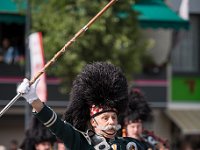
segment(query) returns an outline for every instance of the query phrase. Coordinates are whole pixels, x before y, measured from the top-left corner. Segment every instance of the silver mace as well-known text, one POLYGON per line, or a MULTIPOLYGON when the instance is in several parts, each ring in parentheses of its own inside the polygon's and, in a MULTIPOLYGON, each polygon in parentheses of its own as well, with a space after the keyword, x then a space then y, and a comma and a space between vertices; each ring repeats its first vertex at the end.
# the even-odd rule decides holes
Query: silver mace
MULTIPOLYGON (((30 86, 45 72, 48 67, 55 63, 55 62, 62 54, 66 52, 67 48, 74 42, 75 42, 78 37, 88 30, 88 29, 102 14, 118 0, 112 0, 97 14, 82 28, 64 45, 62 49, 57 52, 50 61, 48 61, 45 65, 41 70, 41 71, 38 72, 37 75, 34 76, 30 81, 30 86)), ((2 109, 0 113, 0 117, 17 101, 22 95, 23 94, 19 93, 2 109)))

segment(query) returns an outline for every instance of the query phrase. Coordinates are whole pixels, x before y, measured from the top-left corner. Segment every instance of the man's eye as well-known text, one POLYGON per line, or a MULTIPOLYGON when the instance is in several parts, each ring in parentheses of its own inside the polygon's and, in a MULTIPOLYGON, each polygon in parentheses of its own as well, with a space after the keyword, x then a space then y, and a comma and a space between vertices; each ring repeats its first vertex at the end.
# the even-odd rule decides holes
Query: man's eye
POLYGON ((108 120, 108 117, 104 117, 101 119, 105 120, 108 120))
POLYGON ((115 120, 116 120, 116 116, 113 116, 112 119, 115 120))

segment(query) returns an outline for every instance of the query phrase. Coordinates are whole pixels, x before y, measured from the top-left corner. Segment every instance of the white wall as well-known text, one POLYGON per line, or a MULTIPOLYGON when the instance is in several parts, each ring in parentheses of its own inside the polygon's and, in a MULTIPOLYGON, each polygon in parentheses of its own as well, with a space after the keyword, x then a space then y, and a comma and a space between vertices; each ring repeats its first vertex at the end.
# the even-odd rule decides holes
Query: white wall
POLYGON ((0 118, 0 145, 3 145, 7 147, 8 148, 10 141, 14 139, 18 141, 18 142, 20 145, 22 141, 24 136, 24 119, 21 115, 21 117, 13 115, 12 116, 10 115, 4 115, 4 116, 0 118))
POLYGON ((155 109, 153 111, 154 120, 153 123, 153 131, 154 131, 156 135, 160 136, 160 137, 165 140, 167 139, 170 143, 171 141, 170 142, 171 136, 171 125, 170 120, 165 116, 167 115, 165 115, 163 110, 155 109))

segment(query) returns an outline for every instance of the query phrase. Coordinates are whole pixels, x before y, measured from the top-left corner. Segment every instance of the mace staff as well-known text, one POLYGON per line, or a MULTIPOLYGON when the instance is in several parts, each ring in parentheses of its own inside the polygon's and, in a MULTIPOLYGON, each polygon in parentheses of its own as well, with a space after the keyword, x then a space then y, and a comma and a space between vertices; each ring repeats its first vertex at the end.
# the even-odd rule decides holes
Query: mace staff
MULTIPOLYGON (((30 86, 45 72, 48 67, 55 63, 55 62, 62 54, 66 52, 68 47, 74 42, 75 42, 77 38, 85 32, 86 32, 89 27, 103 14, 106 10, 114 4, 117 0, 112 0, 105 6, 104 7, 104 8, 95 15, 89 22, 74 35, 63 47, 63 48, 56 53, 51 60, 47 62, 43 68, 30 80, 30 86)), ((23 94, 19 93, 2 109, 0 113, 0 117, 17 101, 21 96, 23 94)))

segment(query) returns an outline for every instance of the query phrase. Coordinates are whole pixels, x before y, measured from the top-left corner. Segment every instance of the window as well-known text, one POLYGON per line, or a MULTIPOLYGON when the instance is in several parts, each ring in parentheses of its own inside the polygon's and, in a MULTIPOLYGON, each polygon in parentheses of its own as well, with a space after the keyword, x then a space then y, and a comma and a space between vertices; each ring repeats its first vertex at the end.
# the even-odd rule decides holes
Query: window
POLYGON ((173 42, 174 47, 172 49, 172 68, 174 73, 199 73, 200 71, 200 66, 199 68, 200 60, 199 62, 200 55, 199 57, 200 45, 200 15, 190 15, 190 29, 187 31, 176 31, 178 32, 174 34, 174 38, 173 42))

